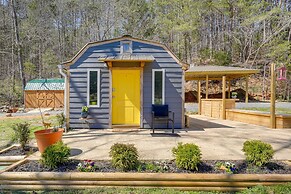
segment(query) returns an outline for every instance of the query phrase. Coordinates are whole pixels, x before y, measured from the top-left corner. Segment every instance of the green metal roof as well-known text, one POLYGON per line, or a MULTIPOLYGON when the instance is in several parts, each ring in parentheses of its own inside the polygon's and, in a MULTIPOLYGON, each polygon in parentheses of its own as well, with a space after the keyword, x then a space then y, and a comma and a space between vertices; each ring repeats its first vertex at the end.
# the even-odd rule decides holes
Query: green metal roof
POLYGON ((37 79, 31 80, 26 84, 25 89, 26 90, 64 90, 65 86, 64 79, 56 78, 52 78, 54 79, 37 79))

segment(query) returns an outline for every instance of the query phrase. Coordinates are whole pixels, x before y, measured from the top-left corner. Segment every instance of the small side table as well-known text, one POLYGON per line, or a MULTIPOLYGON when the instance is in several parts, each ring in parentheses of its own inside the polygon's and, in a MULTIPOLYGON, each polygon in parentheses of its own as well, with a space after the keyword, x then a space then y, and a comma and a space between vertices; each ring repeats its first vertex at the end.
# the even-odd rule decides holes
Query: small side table
POLYGON ((84 126, 87 126, 87 124, 89 129, 90 129, 90 125, 88 124, 90 124, 89 120, 93 119, 91 118, 79 118, 79 120, 81 120, 83 124, 83 128, 84 129, 86 128, 84 126))

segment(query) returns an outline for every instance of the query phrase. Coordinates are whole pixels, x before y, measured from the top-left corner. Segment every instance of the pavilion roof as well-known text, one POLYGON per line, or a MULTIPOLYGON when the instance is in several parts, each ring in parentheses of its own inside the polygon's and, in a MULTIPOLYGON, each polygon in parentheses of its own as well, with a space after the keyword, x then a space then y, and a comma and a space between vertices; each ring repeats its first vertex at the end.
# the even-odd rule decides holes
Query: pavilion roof
POLYGON ((221 66, 194 66, 190 68, 185 72, 185 77, 186 81, 193 80, 205 80, 207 75, 209 80, 221 80, 222 76, 226 76, 226 79, 229 80, 235 79, 248 76, 252 74, 260 73, 259 72, 259 70, 255 69, 249 69, 237 67, 221 66))

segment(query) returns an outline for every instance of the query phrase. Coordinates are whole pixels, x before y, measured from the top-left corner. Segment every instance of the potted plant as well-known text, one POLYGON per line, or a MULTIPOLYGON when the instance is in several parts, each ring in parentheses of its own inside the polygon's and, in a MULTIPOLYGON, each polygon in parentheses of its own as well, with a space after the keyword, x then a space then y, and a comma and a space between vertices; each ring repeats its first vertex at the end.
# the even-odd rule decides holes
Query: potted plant
POLYGON ((66 119, 64 114, 62 112, 61 114, 57 114, 56 117, 58 125, 58 128, 64 128, 64 126, 66 119))
POLYGON ((88 112, 89 108, 87 106, 83 106, 82 109, 81 114, 81 118, 87 118, 88 116, 88 112))
MULTIPOLYGON (((58 142, 62 140, 62 137, 64 129, 59 127, 56 127, 50 128, 50 125, 44 121, 42 114, 41 112, 42 121, 45 129, 36 131, 34 133, 37 143, 38 148, 41 153, 43 153, 47 147, 58 142)), ((63 117, 62 119, 58 120, 59 126, 61 126, 64 124, 65 118, 63 117)), ((63 116, 59 116, 60 118, 63 116)))
POLYGON ((237 98, 237 92, 232 92, 232 98, 235 99, 237 98))

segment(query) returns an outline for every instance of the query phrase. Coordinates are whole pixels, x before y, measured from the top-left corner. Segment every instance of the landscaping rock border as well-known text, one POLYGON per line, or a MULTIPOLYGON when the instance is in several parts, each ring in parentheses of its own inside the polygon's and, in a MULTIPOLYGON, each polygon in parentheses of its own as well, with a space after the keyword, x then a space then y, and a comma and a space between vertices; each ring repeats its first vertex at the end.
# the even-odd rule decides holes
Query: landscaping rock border
POLYGON ((266 186, 291 182, 291 174, 200 174, 178 173, 123 173, 119 172, 115 173, 75 172, 66 172, 62 173, 58 172, 7 172, 7 170, 30 160, 24 159, 0 174, 0 189, 7 190, 31 190, 52 189, 57 190, 80 189, 85 189, 104 186, 119 187, 153 187, 174 188, 186 190, 197 190, 204 191, 208 190, 225 191, 235 191, 242 190, 246 188, 258 185, 264 185, 266 186))

